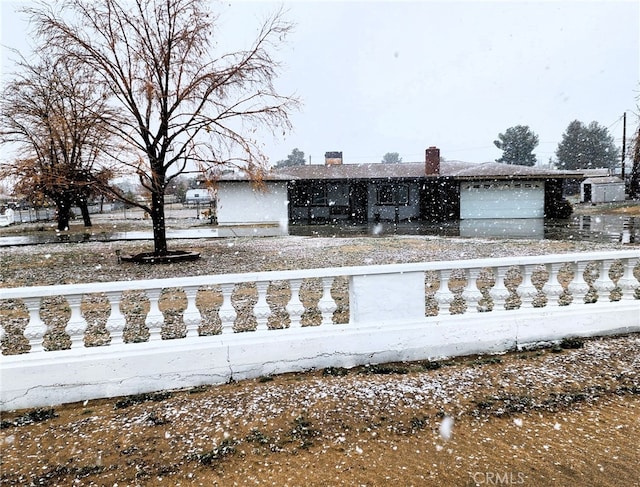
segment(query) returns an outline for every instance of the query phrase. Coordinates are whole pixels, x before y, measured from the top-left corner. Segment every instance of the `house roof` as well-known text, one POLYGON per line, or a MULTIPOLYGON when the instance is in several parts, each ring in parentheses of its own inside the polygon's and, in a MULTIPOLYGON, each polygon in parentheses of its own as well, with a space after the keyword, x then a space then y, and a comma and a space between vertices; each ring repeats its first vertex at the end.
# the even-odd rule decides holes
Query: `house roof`
MULTIPOLYGON (((425 174, 425 162, 409 163, 385 164, 381 163, 325 165, 325 164, 290 166, 279 168, 273 168, 262 177, 264 181, 326 180, 390 179, 413 179, 447 177, 460 180, 475 179, 529 179, 570 178, 581 177, 583 173, 544 169, 537 167, 532 167, 491 162, 485 163, 473 163, 457 161, 441 161, 439 174, 425 174)), ((232 174, 224 174, 218 179, 222 181, 244 181, 248 178, 239 172, 232 174)))
POLYGON ((474 164, 470 167, 465 168, 449 174, 456 179, 483 179, 487 178, 512 179, 551 178, 573 178, 582 176, 582 172, 562 171, 519 165, 513 165, 494 162, 488 162, 480 164, 474 164))
POLYGON ((609 176, 605 177, 593 177, 585 179, 582 183, 601 184, 623 184, 622 179, 616 176, 609 176))
POLYGON ((610 170, 606 168, 600 168, 594 169, 590 168, 586 168, 581 170, 585 178, 608 177, 610 174, 610 170))

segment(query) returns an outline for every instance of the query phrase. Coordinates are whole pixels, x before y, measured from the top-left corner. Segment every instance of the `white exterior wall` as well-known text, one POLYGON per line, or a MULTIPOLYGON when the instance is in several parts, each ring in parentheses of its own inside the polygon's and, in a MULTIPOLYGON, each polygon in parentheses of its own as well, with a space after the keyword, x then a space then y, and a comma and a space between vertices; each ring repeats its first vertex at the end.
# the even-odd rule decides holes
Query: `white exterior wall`
POLYGON ((476 181, 462 183, 460 193, 460 219, 505 219, 544 218, 544 205, 545 187, 543 181, 476 181))
POLYGON ((261 190, 252 187, 250 182, 219 182, 217 190, 217 216, 218 224, 262 224, 266 223, 281 224, 288 222, 288 205, 287 186, 286 182, 265 182, 265 188, 261 190))

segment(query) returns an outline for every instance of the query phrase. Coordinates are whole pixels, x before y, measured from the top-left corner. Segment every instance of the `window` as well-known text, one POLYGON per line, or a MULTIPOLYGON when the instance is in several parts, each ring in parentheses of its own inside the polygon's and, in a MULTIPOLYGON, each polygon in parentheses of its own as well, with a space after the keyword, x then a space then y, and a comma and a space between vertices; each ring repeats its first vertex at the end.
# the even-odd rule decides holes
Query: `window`
POLYGON ((310 202, 312 206, 326 206, 327 202, 326 189, 324 185, 320 184, 314 184, 311 188, 311 195, 310 202))
POLYGON ((377 204, 382 205, 407 205, 409 201, 409 186, 406 184, 384 184, 379 186, 377 193, 377 204))

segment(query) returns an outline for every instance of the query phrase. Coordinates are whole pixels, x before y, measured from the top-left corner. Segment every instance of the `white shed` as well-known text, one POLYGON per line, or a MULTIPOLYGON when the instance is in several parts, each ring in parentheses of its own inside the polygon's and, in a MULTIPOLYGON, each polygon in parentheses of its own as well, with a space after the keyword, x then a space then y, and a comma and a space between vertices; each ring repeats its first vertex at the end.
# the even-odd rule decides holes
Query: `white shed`
POLYGON ((515 219, 544 218, 545 186, 544 181, 526 180, 496 180, 492 181, 465 181, 460 184, 460 219, 515 219))
POLYGON ((593 177, 585 179, 581 184, 581 202, 601 203, 621 201, 625 201, 625 183, 618 177, 612 175, 607 177, 593 177))
POLYGON ((255 188, 250 181, 226 181, 220 180, 217 184, 217 220, 219 225, 232 224, 286 224, 288 220, 288 206, 287 183, 283 181, 263 181, 263 188, 255 188))

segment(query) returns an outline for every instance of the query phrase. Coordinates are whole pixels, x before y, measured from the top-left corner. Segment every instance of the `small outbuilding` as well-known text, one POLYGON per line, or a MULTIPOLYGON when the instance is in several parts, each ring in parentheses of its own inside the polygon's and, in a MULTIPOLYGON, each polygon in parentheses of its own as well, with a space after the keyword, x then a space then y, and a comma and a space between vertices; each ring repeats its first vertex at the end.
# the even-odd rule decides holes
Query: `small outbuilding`
POLYGON ((625 185, 622 179, 616 176, 607 176, 605 177, 591 177, 584 180, 580 186, 580 191, 581 201, 585 203, 601 203, 621 201, 625 201, 625 185))

